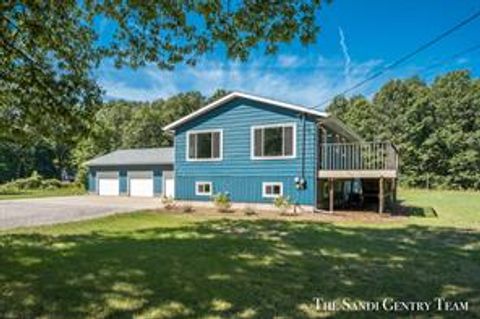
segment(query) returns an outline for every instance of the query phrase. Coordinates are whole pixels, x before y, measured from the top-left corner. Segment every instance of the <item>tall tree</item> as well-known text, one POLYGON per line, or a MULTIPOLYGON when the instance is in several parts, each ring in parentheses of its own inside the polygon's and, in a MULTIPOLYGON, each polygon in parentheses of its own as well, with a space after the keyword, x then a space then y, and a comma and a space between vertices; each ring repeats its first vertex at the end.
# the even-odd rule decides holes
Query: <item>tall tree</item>
POLYGON ((225 48, 229 58, 246 60, 251 50, 260 47, 268 54, 275 54, 280 44, 298 40, 305 45, 314 42, 319 29, 315 14, 320 8, 320 0, 285 2, 242 1, 234 3, 227 1, 156 1, 152 2, 138 1, 65 1, 60 4, 53 1, 34 1, 8 0, 0 3, 0 52, 1 88, 10 92, 18 100, 11 104, 34 113, 39 111, 62 114, 80 111, 73 108, 79 103, 84 109, 98 94, 98 88, 91 80, 90 71, 105 58, 112 58, 117 66, 139 67, 148 64, 155 64, 160 68, 171 68, 180 63, 195 64, 200 57, 218 47, 225 48), (20 101, 25 94, 30 98, 20 101))
POLYGON ((331 103, 327 110, 335 114, 355 129, 367 140, 392 141, 400 151, 402 182, 408 185, 456 188, 469 188, 480 189, 480 80, 472 78, 468 71, 455 71, 439 77, 429 86, 417 78, 388 81, 375 95, 372 102, 358 96, 350 98, 338 97, 331 103))

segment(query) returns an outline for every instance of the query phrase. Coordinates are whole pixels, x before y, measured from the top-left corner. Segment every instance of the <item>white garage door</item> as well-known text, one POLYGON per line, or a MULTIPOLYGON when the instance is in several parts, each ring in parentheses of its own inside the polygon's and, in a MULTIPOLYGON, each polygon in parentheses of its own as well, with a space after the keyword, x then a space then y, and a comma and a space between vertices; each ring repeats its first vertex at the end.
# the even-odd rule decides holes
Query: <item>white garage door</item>
POLYGON ((136 171, 130 172, 129 170, 128 174, 129 178, 129 192, 130 196, 139 197, 154 197, 154 189, 153 176, 152 172, 144 172, 136 171))
POLYGON ((169 171, 165 171, 164 174, 164 194, 165 196, 175 198, 175 187, 174 176, 173 172, 169 171))
POLYGON ((98 175, 98 194, 102 196, 118 196, 119 194, 119 184, 118 173, 116 172, 99 172, 98 175))

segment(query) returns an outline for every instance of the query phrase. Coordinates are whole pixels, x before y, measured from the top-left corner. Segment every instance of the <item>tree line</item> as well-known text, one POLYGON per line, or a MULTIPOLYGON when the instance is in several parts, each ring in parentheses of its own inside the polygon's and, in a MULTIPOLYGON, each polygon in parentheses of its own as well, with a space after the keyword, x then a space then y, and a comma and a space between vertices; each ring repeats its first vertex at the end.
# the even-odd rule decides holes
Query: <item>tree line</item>
POLYGON ((439 76, 429 85, 417 77, 400 80, 391 80, 380 88, 371 99, 359 95, 348 98, 342 96, 336 97, 327 109, 354 129, 367 141, 390 141, 395 144, 400 154, 400 180, 404 185, 418 187, 465 189, 480 189, 480 79, 472 77, 469 71, 459 70, 439 76))
MULTIPOLYGON (((371 99, 360 95, 349 97, 339 96, 326 108, 354 129, 367 141, 390 141, 395 144, 400 153, 401 182, 406 186, 421 187, 436 187, 462 189, 480 189, 480 80, 471 76, 470 72, 461 70, 439 76, 429 84, 416 77, 402 80, 392 80, 381 87, 371 99)), ((43 176, 59 178, 63 175, 76 175, 81 181, 85 174, 84 162, 94 157, 121 148, 159 147, 173 145, 172 137, 162 130, 163 126, 226 94, 225 90, 219 90, 209 98, 196 91, 179 94, 166 99, 160 99, 150 102, 108 101, 97 106, 90 119, 81 117, 77 119, 85 129, 73 131, 67 122, 58 122, 42 135, 43 123, 31 123, 23 128, 23 134, 13 130, 4 130, 0 143, 0 183, 27 176, 36 171, 43 176), (29 130, 36 134, 27 134, 29 130)), ((0 116, 9 116, 0 112, 0 116)))
MULTIPOLYGON (((105 121, 107 133, 119 133, 109 131, 107 116, 119 122, 132 120, 136 125, 149 125, 148 115, 167 119, 176 114, 174 109, 158 111, 160 104, 175 103, 165 100, 152 103, 102 103, 103 91, 93 75, 102 62, 109 61, 119 68, 124 67, 136 69, 150 64, 164 70, 171 70, 180 65, 193 66, 211 52, 223 52, 228 59, 246 61, 254 48, 269 56, 275 54, 280 46, 296 41, 306 46, 315 42, 320 30, 316 14, 323 5, 318 1, 301 0, 292 2, 261 2, 241 1, 233 6, 228 2, 171 1, 133 2, 88 1, 39 1, 7 0, 0 2, 0 183, 31 174, 33 169, 46 176, 58 176, 76 167, 76 154, 86 154, 87 139, 96 143, 101 129, 94 123, 105 121), (123 104, 125 115, 108 113, 116 113, 116 107, 111 104, 123 104), (76 149, 83 145, 83 151, 76 149)), ((135 136, 141 135, 132 123, 126 133, 130 140, 119 142, 112 137, 112 143, 104 146, 91 146, 91 153, 102 152, 121 145, 136 145, 135 136)), ((166 143, 167 138, 160 135, 160 140, 145 144, 166 143)), ((172 100, 181 101, 183 97, 179 95, 172 100)), ((204 102, 204 97, 195 102, 204 102)))
MULTIPOLYGON (((29 176, 34 172, 48 178, 62 178, 76 175, 78 180, 83 181, 85 174, 84 162, 92 158, 122 148, 141 148, 171 146, 173 142, 171 136, 161 129, 167 124, 194 111, 209 102, 224 96, 227 92, 223 90, 218 90, 211 96, 207 97, 196 91, 178 94, 166 99, 159 99, 151 102, 109 101, 98 106, 90 119, 79 117, 77 121, 83 121, 86 128, 81 130, 61 129, 69 124, 59 122, 52 124, 58 127, 58 134, 51 135, 49 131, 43 133, 40 127, 44 124, 39 123, 37 128, 31 128, 37 134, 26 134, 22 135, 13 130, 3 130, 4 135, 0 140, 0 183, 29 176)), ((9 115, 0 112, 0 117, 9 115)))

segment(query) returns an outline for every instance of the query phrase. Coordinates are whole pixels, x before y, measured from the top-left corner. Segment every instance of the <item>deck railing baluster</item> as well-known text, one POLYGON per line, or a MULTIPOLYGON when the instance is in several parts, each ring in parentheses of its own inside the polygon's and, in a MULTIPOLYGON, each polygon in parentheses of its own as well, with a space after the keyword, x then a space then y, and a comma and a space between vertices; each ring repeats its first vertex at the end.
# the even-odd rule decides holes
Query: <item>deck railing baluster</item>
POLYGON ((321 144, 320 161, 320 168, 324 170, 396 170, 398 167, 398 155, 396 150, 391 143, 382 142, 360 143, 333 143, 321 144))

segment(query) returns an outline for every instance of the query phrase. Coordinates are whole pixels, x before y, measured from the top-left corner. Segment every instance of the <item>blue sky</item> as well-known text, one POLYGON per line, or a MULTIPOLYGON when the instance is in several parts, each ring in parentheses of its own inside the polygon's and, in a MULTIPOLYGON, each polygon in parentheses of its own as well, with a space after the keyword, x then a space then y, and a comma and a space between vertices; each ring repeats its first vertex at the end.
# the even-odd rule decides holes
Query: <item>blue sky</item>
MULTIPOLYGON (((317 16, 321 30, 315 44, 305 47, 297 43, 282 46, 276 56, 265 56, 260 49, 253 52, 248 62, 242 63, 226 59, 225 52, 219 48, 201 60, 196 67, 180 66, 173 71, 162 71, 151 65, 134 71, 128 68, 116 69, 107 60, 96 72, 96 76, 105 93, 106 99, 121 99, 145 101, 168 97, 184 91, 197 90, 208 96, 218 88, 243 91, 312 106, 330 98, 438 35, 480 9, 480 1, 455 0, 415 0, 375 1, 338 0, 324 5, 317 16)), ((480 22, 479 18, 408 62, 351 93, 370 96, 385 82, 393 78, 404 78, 417 75, 429 82, 438 74, 457 69, 470 69, 475 77, 480 75, 480 49, 452 59, 454 55, 480 43, 480 22)))

